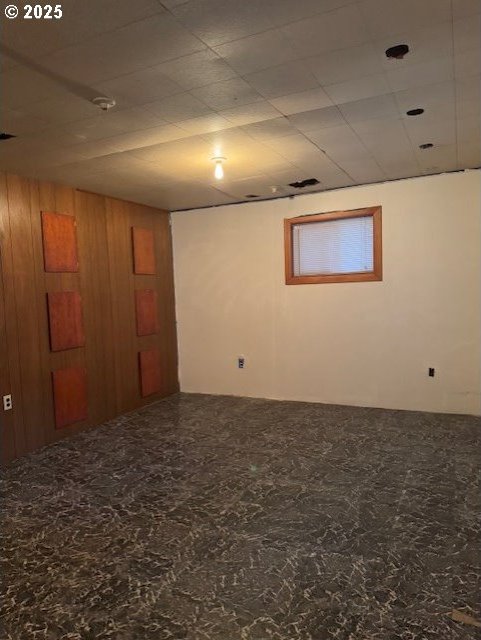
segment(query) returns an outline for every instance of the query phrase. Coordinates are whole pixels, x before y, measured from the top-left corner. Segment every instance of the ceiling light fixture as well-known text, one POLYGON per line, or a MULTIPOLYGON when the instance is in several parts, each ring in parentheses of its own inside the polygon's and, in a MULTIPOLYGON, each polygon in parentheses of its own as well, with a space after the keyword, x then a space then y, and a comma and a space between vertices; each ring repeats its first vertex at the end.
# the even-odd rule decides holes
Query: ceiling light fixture
POLYGON ((92 103, 97 106, 103 111, 107 111, 114 107, 115 107, 116 103, 115 99, 108 97, 104 96, 100 96, 92 99, 92 103))
POLYGON ((215 164, 214 175, 217 180, 222 180, 224 177, 223 163, 226 159, 227 158, 220 156, 218 156, 211 159, 215 162, 215 164))

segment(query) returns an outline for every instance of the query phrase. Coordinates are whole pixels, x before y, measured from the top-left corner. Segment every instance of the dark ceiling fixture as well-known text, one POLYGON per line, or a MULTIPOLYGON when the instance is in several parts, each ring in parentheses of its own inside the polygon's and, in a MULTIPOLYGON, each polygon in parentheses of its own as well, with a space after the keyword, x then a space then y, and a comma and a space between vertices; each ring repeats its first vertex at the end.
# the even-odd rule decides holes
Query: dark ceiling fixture
POLYGON ((289 182, 289 186, 299 189, 314 185, 319 184, 319 180, 315 178, 311 178, 309 179, 304 179, 306 180, 290 183, 289 182))
POLYGON ((429 149, 433 147, 433 144, 431 143, 426 143, 419 145, 419 148, 423 150, 429 149))
POLYGON ((409 46, 405 44, 399 44, 388 48, 385 53, 388 58, 397 59, 399 60, 404 58, 404 57, 409 51, 409 46))
POLYGON ((13 138, 17 137, 16 136, 12 134, 4 133, 6 132, 1 132, 0 135, 0 140, 7 140, 13 138))
POLYGON ((424 114, 424 109, 422 108, 417 108, 409 110, 405 113, 409 116, 417 116, 422 114, 423 112, 424 114))
POLYGON ((248 194, 244 196, 247 198, 251 198, 249 199, 257 198, 260 196, 256 194, 248 194))

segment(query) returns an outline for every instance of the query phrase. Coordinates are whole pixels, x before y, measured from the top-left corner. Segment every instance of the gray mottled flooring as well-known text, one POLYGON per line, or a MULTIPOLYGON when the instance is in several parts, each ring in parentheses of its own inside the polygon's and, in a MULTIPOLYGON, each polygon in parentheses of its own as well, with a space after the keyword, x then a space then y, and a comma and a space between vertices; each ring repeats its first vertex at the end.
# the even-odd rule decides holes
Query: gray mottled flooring
POLYGON ((179 394, 10 464, 4 472, 4 511, 2 533, 4 590, 2 639, 15 640, 165 640, 270 640, 469 640, 481 638, 481 629, 451 620, 449 612, 457 608, 481 621, 480 566, 480 492, 481 431, 479 418, 471 417, 226 397, 179 394))

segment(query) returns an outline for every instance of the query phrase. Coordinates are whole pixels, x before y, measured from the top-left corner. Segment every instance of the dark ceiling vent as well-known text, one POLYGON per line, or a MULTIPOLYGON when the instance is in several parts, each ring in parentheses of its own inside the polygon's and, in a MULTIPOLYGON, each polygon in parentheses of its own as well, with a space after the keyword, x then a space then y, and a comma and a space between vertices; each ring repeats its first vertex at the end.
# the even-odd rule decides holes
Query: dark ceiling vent
POLYGON ((419 148, 423 150, 429 149, 433 147, 433 144, 431 143, 426 143, 419 145, 419 148))
POLYGON ((6 133, 5 132, 1 132, 0 135, 0 140, 8 140, 8 139, 16 137, 15 135, 6 133))
POLYGON ((289 186, 299 189, 305 188, 305 187, 314 185, 319 184, 319 180, 315 178, 311 178, 309 179, 304 179, 306 180, 290 183, 289 182, 289 186))
POLYGON ((422 108, 417 108, 409 110, 405 113, 409 116, 417 116, 422 114, 423 112, 424 114, 424 109, 422 108))
POLYGON ((401 44, 390 47, 384 52, 388 58, 397 59, 403 59, 405 55, 409 52, 409 46, 405 44, 401 44))

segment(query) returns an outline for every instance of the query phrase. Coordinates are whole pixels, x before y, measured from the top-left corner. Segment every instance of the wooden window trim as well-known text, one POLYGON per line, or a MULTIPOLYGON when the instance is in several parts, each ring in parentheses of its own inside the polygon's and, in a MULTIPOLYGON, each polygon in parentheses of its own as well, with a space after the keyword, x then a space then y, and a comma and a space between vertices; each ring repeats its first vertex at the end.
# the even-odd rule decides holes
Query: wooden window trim
POLYGON ((337 211, 319 214, 301 216, 284 220, 285 264, 285 281, 287 285, 351 282, 382 281, 382 206, 345 211, 337 211), (293 275, 293 240, 292 229, 294 225, 328 221, 346 218, 356 218, 359 217, 373 217, 373 270, 369 272, 358 272, 338 274, 299 276, 293 275))

